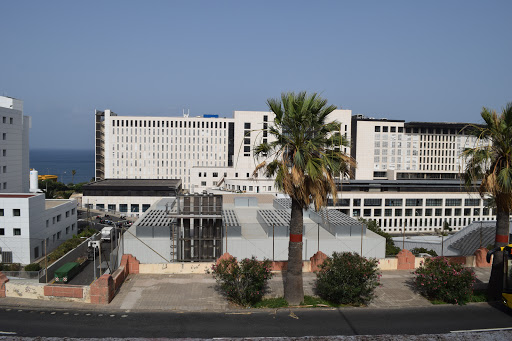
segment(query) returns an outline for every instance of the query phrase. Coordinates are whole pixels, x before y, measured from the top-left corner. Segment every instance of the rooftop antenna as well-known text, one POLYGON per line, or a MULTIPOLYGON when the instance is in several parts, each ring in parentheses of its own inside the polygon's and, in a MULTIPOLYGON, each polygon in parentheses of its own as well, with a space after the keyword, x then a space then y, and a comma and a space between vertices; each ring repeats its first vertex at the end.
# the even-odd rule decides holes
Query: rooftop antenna
POLYGON ((189 116, 189 108, 187 114, 185 114, 185 109, 183 109, 183 117, 188 118, 189 116))

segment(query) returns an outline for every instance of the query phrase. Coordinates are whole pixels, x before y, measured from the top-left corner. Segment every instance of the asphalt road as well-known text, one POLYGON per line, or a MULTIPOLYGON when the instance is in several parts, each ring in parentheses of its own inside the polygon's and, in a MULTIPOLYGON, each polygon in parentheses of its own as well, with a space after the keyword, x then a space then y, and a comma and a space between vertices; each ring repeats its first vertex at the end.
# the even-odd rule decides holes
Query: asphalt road
MULTIPOLYGON (((96 266, 96 278, 100 278, 99 265, 99 255, 96 255, 95 264, 93 260, 88 260, 85 265, 82 269, 80 273, 75 276, 68 284, 77 285, 89 285, 95 280, 94 273, 94 266, 96 266)), ((102 263, 106 265, 105 261, 108 261, 108 265, 112 266, 109 259, 109 255, 111 251, 111 243, 107 242, 103 242, 101 245, 101 249, 102 253, 101 257, 102 263)), ((103 274, 106 268, 102 269, 103 274)))
POLYGON ((357 308, 326 310, 314 309, 304 309, 269 311, 244 311, 229 313, 138 313, 134 312, 34 310, 28 309, 4 308, 0 309, 0 335, 60 337, 128 337, 209 338, 250 337, 289 337, 308 336, 405 334, 412 335, 449 333, 454 331, 512 327, 512 314, 500 305, 495 307, 485 304, 458 306, 446 305, 412 309, 379 309, 357 308))

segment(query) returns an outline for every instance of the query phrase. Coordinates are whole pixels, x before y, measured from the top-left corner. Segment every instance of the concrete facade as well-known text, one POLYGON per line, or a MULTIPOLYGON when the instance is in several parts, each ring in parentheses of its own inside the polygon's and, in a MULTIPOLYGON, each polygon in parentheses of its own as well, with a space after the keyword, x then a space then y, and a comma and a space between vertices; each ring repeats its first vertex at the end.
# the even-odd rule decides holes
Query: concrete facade
POLYGON ((0 193, 24 193, 29 191, 29 131, 31 124, 30 117, 23 115, 23 101, 5 96, 0 96, 0 193))
POLYGON ((5 262, 28 264, 44 255, 46 242, 46 253, 50 252, 66 240, 72 238, 73 234, 77 234, 77 225, 76 202, 72 200, 45 200, 44 194, 0 194, 0 229, 2 254, 5 262))

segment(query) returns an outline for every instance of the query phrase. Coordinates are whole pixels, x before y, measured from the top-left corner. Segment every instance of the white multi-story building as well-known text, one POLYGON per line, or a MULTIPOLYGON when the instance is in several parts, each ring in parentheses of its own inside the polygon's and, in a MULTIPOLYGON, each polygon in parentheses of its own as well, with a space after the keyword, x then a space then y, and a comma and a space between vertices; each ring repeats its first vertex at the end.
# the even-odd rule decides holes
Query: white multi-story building
POLYGON ((12 98, 0 96, 0 133, 1 137, 0 150, 0 241, 1 261, 5 263, 17 263, 28 264, 43 256, 45 251, 50 252, 67 239, 71 238, 77 231, 76 200, 45 200, 44 193, 29 193, 29 188, 37 192, 37 173, 34 173, 35 183, 29 186, 30 173, 29 164, 29 141, 30 117, 23 116, 23 101, 12 98))
MULTIPOLYGON (((227 184, 234 187, 229 190, 253 187, 253 192, 275 192, 268 184, 258 185, 256 179, 252 174, 256 166, 253 153, 253 147, 270 138, 266 130, 273 121, 273 117, 270 112, 254 111, 235 111, 232 118, 220 118, 216 115, 206 115, 198 117, 164 117, 120 116, 109 110, 96 111, 95 119, 96 139, 96 180, 105 179, 167 179, 180 178, 183 183, 183 189, 192 193, 227 184)), ((335 110, 328 119, 342 121, 342 133, 350 136, 351 110, 335 110)))
MULTIPOLYGON (((447 222, 456 231, 476 220, 489 220, 495 218, 494 213, 476 192, 467 193, 459 180, 462 166, 461 154, 464 148, 483 143, 465 132, 469 124, 461 123, 407 122, 399 120, 377 119, 356 115, 352 116, 350 110, 337 110, 328 117, 342 123, 341 130, 351 141, 351 146, 343 150, 357 160, 354 179, 345 179, 339 188, 338 203, 330 205, 332 209, 338 209, 350 216, 377 220, 384 231, 392 233, 428 233, 440 228, 447 222)), ((107 110, 96 114, 96 166, 97 178, 182 178, 185 191, 196 192, 213 189, 252 193, 276 193, 273 181, 262 176, 252 176, 257 163, 252 152, 254 146, 264 141, 272 142, 266 130, 273 122, 273 116, 271 112, 235 111, 233 118, 203 117, 138 117, 118 116, 107 110)))
POLYGON ((404 179, 457 179, 462 169, 462 163, 461 154, 465 147, 473 147, 478 143, 486 143, 478 140, 473 136, 465 134, 465 130, 471 126, 466 123, 407 122, 398 120, 378 119, 370 118, 360 115, 353 115, 352 120, 352 155, 357 160, 358 166, 355 172, 355 180, 404 179))
POLYGON ((0 193, 11 193, 28 192, 29 166, 29 141, 30 117, 23 115, 23 102, 17 99, 3 96, 0 96, 0 193))

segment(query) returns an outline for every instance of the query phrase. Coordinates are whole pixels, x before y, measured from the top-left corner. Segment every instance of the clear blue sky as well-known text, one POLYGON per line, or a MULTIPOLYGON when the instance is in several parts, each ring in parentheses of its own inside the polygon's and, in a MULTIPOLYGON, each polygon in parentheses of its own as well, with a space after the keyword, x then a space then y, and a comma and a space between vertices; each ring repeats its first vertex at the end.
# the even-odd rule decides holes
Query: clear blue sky
POLYGON ((191 115, 214 114, 230 117, 233 110, 266 110, 266 98, 279 96, 282 91, 318 91, 331 103, 359 114, 411 121, 479 122, 482 105, 500 110, 512 97, 512 27, 510 23, 512 1, 186 1, 25 1, 5 0, 1 5, 0 94, 24 100, 25 114, 32 116, 31 148, 90 148, 94 146, 93 109, 110 109, 122 115, 180 115, 183 108, 190 109, 191 115))

